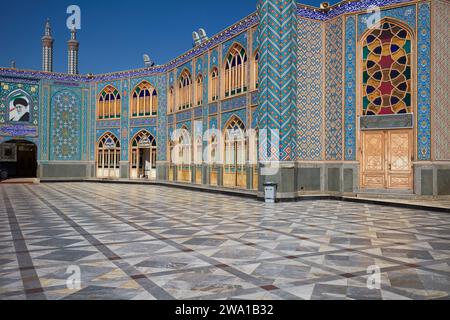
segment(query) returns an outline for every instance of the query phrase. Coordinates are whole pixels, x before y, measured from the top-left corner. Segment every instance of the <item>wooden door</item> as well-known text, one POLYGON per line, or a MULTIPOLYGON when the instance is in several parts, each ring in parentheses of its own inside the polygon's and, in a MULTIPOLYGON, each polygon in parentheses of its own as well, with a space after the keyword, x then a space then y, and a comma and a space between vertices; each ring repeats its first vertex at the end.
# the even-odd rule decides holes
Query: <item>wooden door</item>
POLYGON ((409 190, 413 188, 413 172, 412 168, 413 150, 413 134, 412 130, 390 130, 386 131, 373 131, 363 132, 362 137, 362 179, 362 189, 398 189, 409 190))
POLYGON ((384 131, 375 131, 373 132, 364 132, 362 140, 362 187, 366 189, 376 189, 385 188, 385 146, 384 131))
POLYGON ((398 131, 392 130, 387 132, 388 147, 387 152, 387 189, 413 189, 412 157, 412 130, 406 131, 398 131))

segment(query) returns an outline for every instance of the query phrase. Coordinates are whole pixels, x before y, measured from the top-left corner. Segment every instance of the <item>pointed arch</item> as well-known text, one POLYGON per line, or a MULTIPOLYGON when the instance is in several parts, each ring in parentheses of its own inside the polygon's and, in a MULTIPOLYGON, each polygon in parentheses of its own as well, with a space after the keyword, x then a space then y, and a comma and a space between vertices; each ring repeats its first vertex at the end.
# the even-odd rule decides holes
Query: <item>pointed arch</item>
POLYGON ((135 87, 132 92, 131 105, 131 117, 142 117, 157 116, 158 112, 158 94, 156 88, 147 81, 144 80, 135 87))
POLYGON ((236 43, 231 46, 226 56, 226 59, 224 65, 224 87, 225 97, 228 97, 243 93, 247 91, 247 69, 248 59, 247 54, 245 48, 241 45, 236 43))
POLYGON ((121 115, 121 96, 119 90, 112 85, 108 85, 99 93, 97 100, 97 118, 100 120, 119 119, 121 115))
POLYGON ((361 36, 362 66, 362 77, 363 81, 362 96, 362 113, 364 116, 412 113, 414 108, 412 95, 413 81, 413 63, 414 59, 413 54, 414 39, 412 30, 406 25, 394 19, 388 18, 383 18, 379 23, 379 27, 368 30, 361 36))

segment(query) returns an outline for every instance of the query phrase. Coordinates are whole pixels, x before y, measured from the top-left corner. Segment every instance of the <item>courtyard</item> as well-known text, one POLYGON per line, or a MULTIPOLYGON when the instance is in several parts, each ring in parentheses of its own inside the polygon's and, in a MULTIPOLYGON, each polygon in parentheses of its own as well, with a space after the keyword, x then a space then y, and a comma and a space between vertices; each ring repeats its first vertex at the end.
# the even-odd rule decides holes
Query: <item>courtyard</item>
POLYGON ((250 199, 157 186, 80 183, 60 183, 33 185, 0 185, 0 299, 90 299, 156 299, 160 300, 181 299, 207 300, 226 299, 309 299, 450 299, 450 215, 444 213, 338 201, 305 201, 270 205, 250 199), (367 285, 371 270, 380 270, 381 286, 373 288, 367 285), (67 280, 78 273, 79 285, 68 286, 67 280))

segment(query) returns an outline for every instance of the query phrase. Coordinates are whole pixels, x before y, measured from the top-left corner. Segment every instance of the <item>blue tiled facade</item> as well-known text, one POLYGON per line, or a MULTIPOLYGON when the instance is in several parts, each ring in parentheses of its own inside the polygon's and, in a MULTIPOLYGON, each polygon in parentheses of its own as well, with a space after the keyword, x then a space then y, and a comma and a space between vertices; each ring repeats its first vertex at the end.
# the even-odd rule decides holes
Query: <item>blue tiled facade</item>
MULTIPOLYGON (((214 129, 223 130, 229 120, 237 116, 248 129, 279 129, 280 145, 277 158, 284 162, 308 162, 310 166, 328 162, 338 162, 342 165, 360 163, 359 118, 361 114, 361 41, 369 27, 367 22, 371 17, 367 10, 374 5, 381 7, 379 19, 396 21, 412 32, 414 54, 418 61, 414 67, 414 111, 416 122, 414 128, 415 161, 432 161, 431 53, 431 2, 410 0, 365 0, 353 2, 343 2, 324 10, 299 4, 292 0, 259 0, 255 3, 256 11, 227 29, 164 65, 102 75, 84 76, 0 68, 0 143, 12 140, 28 140, 38 147, 38 161, 41 166, 56 163, 83 163, 95 168, 97 142, 106 133, 111 133, 120 140, 121 160, 127 166, 130 161, 130 142, 140 131, 145 130, 153 135, 157 142, 157 161, 162 164, 170 162, 168 148, 170 136, 174 129, 184 127, 191 131, 214 129), (223 96, 223 79, 220 80, 220 101, 210 101, 211 70, 217 68, 221 77, 228 51, 235 44, 242 45, 250 59, 247 77, 248 88, 246 92, 231 98, 223 96), (169 113, 169 87, 177 88, 178 79, 184 70, 188 70, 193 80, 192 97, 197 76, 202 75, 203 101, 189 110, 169 113), (143 81, 150 83, 158 92, 158 115, 133 119, 130 108, 133 89, 143 81), (113 86, 121 95, 121 115, 119 119, 97 120, 97 98, 106 86, 113 86), (31 101, 30 121, 23 123, 10 122, 8 116, 9 95, 21 92, 31 101), (259 87, 252 86, 252 58, 259 51, 259 87), (201 126, 193 125, 199 119, 201 126)), ((95 169, 84 171, 80 177, 95 178, 95 169)), ((269 151, 262 146, 259 157, 262 162, 269 151)), ((352 190, 358 189, 359 179, 355 173, 352 190)), ((120 176, 127 178, 124 170, 120 176)), ((166 173, 158 177, 168 178, 166 173)))

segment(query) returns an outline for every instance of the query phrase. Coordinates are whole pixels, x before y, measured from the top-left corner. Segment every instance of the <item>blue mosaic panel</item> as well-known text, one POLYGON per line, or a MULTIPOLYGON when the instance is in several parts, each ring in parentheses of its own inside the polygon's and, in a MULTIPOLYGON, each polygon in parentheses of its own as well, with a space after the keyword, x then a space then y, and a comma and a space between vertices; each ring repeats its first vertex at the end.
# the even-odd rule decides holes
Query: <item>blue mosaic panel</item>
POLYGON ((254 52, 258 49, 259 45, 259 35, 258 30, 257 28, 253 30, 252 37, 252 51, 254 52))
MULTIPOLYGON (((90 110, 91 114, 90 115, 90 129, 89 127, 90 133, 90 153, 89 157, 91 161, 95 161, 95 150, 97 146, 98 140, 96 137, 96 95, 92 94, 91 93, 90 110)), ((95 92, 95 87, 92 83, 91 88, 91 92, 95 92)))
POLYGON ((203 107, 198 107, 194 109, 194 117, 197 118, 198 118, 202 117, 203 113, 203 107))
POLYGON ((345 70, 345 161, 352 161, 356 160, 356 81, 356 33, 355 18, 352 16, 348 16, 346 23, 346 30, 345 51, 346 55, 345 60, 346 65, 345 70))
POLYGON ((130 125, 131 127, 142 126, 140 127, 147 126, 156 126, 157 124, 157 117, 152 117, 150 118, 131 118, 130 121, 130 125))
POLYGON ((199 57, 198 59, 197 57, 196 64, 196 75, 198 76, 199 74, 203 74, 203 59, 204 59, 203 57, 199 57))
POLYGON ((419 3, 418 24, 418 159, 422 161, 431 161, 431 91, 430 85, 431 79, 431 62, 430 58, 431 52, 431 46, 430 39, 431 35, 430 18, 430 5, 427 3, 419 3))
POLYGON ((121 121, 119 120, 103 120, 101 121, 97 121, 96 126, 96 127, 100 129, 101 128, 111 128, 120 127, 121 125, 121 121))
POLYGON ((176 114, 176 121, 179 122, 188 120, 192 118, 192 110, 186 110, 188 111, 181 112, 176 114))
POLYGON ((358 37, 359 39, 366 30, 370 28, 372 23, 378 23, 382 19, 388 17, 397 19, 407 24, 413 30, 415 30, 416 24, 416 10, 414 5, 410 6, 401 7, 387 10, 380 10, 380 19, 377 21, 373 21, 372 15, 371 13, 359 15, 358 26, 358 37))
POLYGON ((211 70, 215 67, 219 67, 219 62, 218 49, 216 48, 212 50, 210 56, 210 70, 211 70))
POLYGON ((248 36, 247 32, 244 32, 239 35, 229 40, 222 45, 222 58, 225 60, 228 52, 232 46, 233 44, 237 43, 247 50, 248 48, 248 36))
POLYGON ((217 116, 212 116, 211 118, 210 116, 209 123, 209 129, 221 129, 218 126, 218 121, 217 116))
POLYGON ((223 101, 221 104, 221 110, 222 112, 226 112, 232 110, 245 107, 247 103, 247 96, 245 95, 241 95, 241 96, 223 101))
POLYGON ((258 108, 256 108, 253 110, 252 117, 251 128, 254 129, 258 128, 258 122, 259 112, 258 108))
POLYGON ((38 160, 42 161, 49 160, 49 154, 50 152, 48 148, 48 141, 47 137, 49 130, 48 126, 47 128, 49 114, 48 116, 49 111, 50 113, 49 100, 50 90, 48 86, 44 86, 45 81, 44 81, 40 88, 40 95, 42 103, 40 110, 39 138, 41 147, 38 153, 38 160))
POLYGON ((130 143, 131 143, 135 136, 142 131, 146 131, 150 133, 157 141, 157 145, 159 149, 159 144, 157 138, 157 127, 155 126, 142 126, 144 127, 136 128, 131 128, 130 133, 130 143))
POLYGON ((192 131, 192 121, 184 121, 186 122, 181 122, 177 124, 176 128, 179 129, 180 129, 184 127, 188 130, 189 133, 193 132, 192 131))
POLYGON ((301 160, 322 160, 323 148, 322 144, 323 128, 323 118, 322 114, 323 108, 323 81, 322 77, 323 63, 322 50, 323 46, 322 33, 322 23, 310 20, 299 19, 298 26, 298 92, 297 136, 298 138, 297 159, 301 160))
POLYGON ((106 134, 106 133, 110 133, 114 135, 114 136, 120 140, 120 129, 118 128, 115 128, 111 129, 100 129, 96 130, 96 141, 98 142, 102 136, 106 134))
POLYGON ((192 76, 193 72, 192 67, 193 61, 189 61, 181 66, 177 69, 177 75, 176 79, 179 79, 181 75, 181 74, 185 69, 189 70, 189 71, 192 76))
POLYGON ((330 22, 326 23, 326 65, 325 69, 326 83, 325 94, 326 92, 325 115, 326 119, 325 130, 325 142, 326 160, 331 161, 342 160, 342 140, 343 142, 342 131, 343 127, 342 110, 343 85, 342 82, 343 60, 343 50, 342 45, 343 41, 342 18, 340 17, 330 22))
POLYGON ((221 116, 221 129, 224 129, 227 122, 231 120, 233 118, 232 117, 236 116, 241 119, 244 124, 247 124, 247 111, 246 109, 242 109, 240 110, 233 111, 231 112, 223 113, 221 116))
POLYGON ((50 160, 63 161, 72 161, 81 160, 81 100, 78 94, 70 90, 64 89, 53 94, 51 102, 52 116, 51 139, 52 143, 51 144, 50 160))
POLYGON ((212 103, 210 104, 209 105, 209 114, 214 114, 218 112, 218 104, 216 103, 212 103))
POLYGON ((167 142, 168 138, 166 129, 168 124, 167 119, 167 94, 168 90, 167 85, 167 76, 163 75, 156 78, 155 83, 156 88, 158 92, 158 105, 159 103, 158 111, 158 115, 157 126, 158 130, 156 139, 158 144, 157 153, 157 161, 167 161, 167 142))

